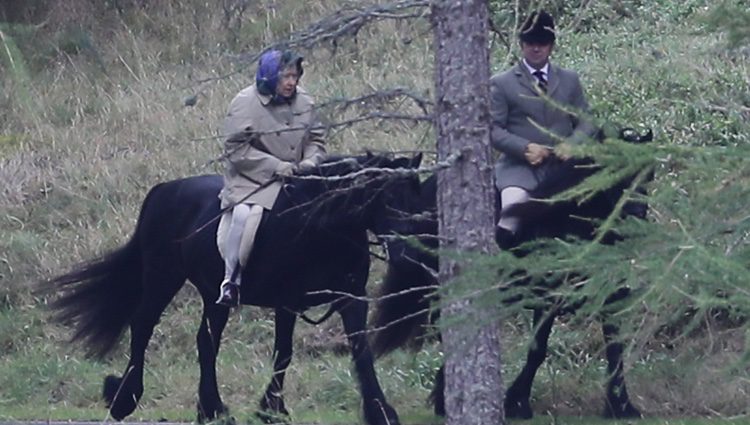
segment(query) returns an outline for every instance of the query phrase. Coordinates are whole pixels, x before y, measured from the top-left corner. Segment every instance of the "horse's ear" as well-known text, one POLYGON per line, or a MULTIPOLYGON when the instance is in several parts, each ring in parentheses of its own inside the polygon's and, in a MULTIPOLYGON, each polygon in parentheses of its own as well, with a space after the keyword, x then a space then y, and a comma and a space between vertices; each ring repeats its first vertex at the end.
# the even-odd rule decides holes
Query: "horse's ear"
POLYGON ((369 149, 365 151, 366 156, 367 160, 371 160, 374 156, 374 155, 369 149))
POLYGON ((650 127, 647 132, 645 134, 639 135, 639 138, 638 143, 645 143, 652 142, 653 140, 653 131, 650 127))
POLYGON ((419 168, 420 165, 422 160, 423 156, 422 152, 418 152, 415 156, 411 158, 409 166, 409 168, 419 168))
POLYGON ((632 143, 645 143, 653 141, 653 131, 650 127, 645 134, 639 134, 637 130, 627 127, 620 130, 619 138, 627 142, 632 143))
POLYGON ((630 127, 625 127, 620 130, 619 134, 619 138, 624 141, 631 143, 637 143, 639 138, 639 134, 634 128, 630 127))

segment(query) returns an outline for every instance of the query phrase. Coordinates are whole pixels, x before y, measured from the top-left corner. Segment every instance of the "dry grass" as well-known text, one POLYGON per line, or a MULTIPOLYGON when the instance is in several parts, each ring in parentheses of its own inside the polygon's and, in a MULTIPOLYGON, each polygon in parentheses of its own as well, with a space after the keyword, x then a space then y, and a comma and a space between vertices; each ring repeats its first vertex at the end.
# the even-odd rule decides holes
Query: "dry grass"
MULTIPOLYGON (((228 103, 237 91, 250 83, 254 67, 234 62, 237 53, 253 52, 341 6, 338 0, 310 2, 267 0, 253 3, 242 15, 225 16, 221 8, 202 1, 151 1, 146 9, 128 8, 123 16, 102 6, 91 13, 90 0, 59 1, 43 31, 51 45, 66 35, 66 22, 78 22, 90 35, 93 48, 76 52, 60 49, 49 55, 45 66, 31 70, 29 87, 1 73, 0 114, 0 308, 0 370, 8 372, 0 381, 0 411, 8 403, 29 403, 30 409, 53 410, 71 406, 103 413, 104 409, 98 399, 100 380, 105 373, 120 373, 127 356, 122 348, 103 363, 81 360, 79 351, 61 348, 67 331, 46 323, 41 304, 31 293, 31 284, 122 243, 131 233, 143 198, 150 187, 164 180, 217 171, 210 161, 220 153, 219 129, 228 103), (39 388, 32 392, 17 383, 30 377, 39 388), (184 98, 198 94, 195 107, 184 107, 184 98), (226 76, 215 81, 198 83, 202 78, 226 76)), ((306 57, 303 85, 319 102, 402 86, 430 100, 433 74, 428 22, 385 22, 361 30, 355 39, 303 52, 306 57)), ((748 382, 742 375, 732 376, 726 369, 744 347, 734 347, 746 334, 716 334, 711 350, 706 339, 685 340, 672 354, 655 347, 630 355, 629 388, 636 402, 649 414, 667 411, 674 415, 747 414, 748 382)), ((152 420, 161 415, 192 420, 198 376, 194 340, 201 305, 192 288, 186 286, 166 313, 149 348, 145 398, 135 416, 152 420)), ((603 376, 599 330, 589 322, 562 327, 554 336, 552 363, 541 373, 535 392, 537 410, 592 415, 600 413, 603 376)), ((343 345, 337 318, 319 328, 301 326, 286 393, 292 410, 298 415, 328 409, 331 403, 354 418, 359 404, 347 357, 320 350, 343 345)), ((243 308, 230 317, 219 365, 221 389, 229 405, 249 416, 271 372, 272 328, 268 312, 243 308)), ((563 57, 575 63, 597 90, 592 103, 607 108, 612 98, 634 94, 616 91, 643 87, 627 104, 616 104, 626 119, 659 120, 676 129, 680 138, 691 136, 680 116, 685 108, 669 109, 667 102, 655 103, 634 73, 613 81, 628 66, 615 61, 595 60, 570 46, 563 57)), ((334 131, 329 138, 330 152, 434 150, 431 129, 423 124, 376 121, 334 131)), ((414 355, 399 352, 378 364, 386 393, 402 410, 420 411, 440 355, 436 346, 414 355)), ((700 63, 681 56, 676 38, 662 64, 636 53, 624 54, 620 35, 579 44, 585 49, 601 49, 635 62, 634 69, 685 69, 686 84, 706 78, 729 59, 700 63)), ((506 334, 508 372, 516 371, 524 353, 526 328, 521 327, 506 334)), ((358 111, 324 111, 331 122, 351 119, 358 111)), ((714 98, 714 87, 703 91, 706 103, 714 98)), ((399 107, 416 113, 418 109, 407 100, 399 107)), ((700 57, 707 62, 711 56, 704 51, 700 57)), ((382 269, 373 272, 375 285, 382 269)))

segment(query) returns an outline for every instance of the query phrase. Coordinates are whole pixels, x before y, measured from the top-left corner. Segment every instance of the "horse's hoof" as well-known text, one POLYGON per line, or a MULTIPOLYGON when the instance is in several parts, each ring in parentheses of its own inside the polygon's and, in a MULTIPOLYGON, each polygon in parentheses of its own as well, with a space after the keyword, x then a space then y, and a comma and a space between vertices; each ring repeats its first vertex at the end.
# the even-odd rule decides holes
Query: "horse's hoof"
POLYGON ((214 421, 217 417, 218 418, 225 416, 229 417, 229 410, 223 403, 219 403, 218 407, 214 408, 206 408, 199 403, 198 401, 197 406, 197 423, 202 424, 214 421))
POLYGON ((143 388, 137 384, 133 384, 133 380, 126 381, 125 379, 112 375, 108 375, 105 379, 102 394, 112 418, 118 421, 122 420, 129 415, 137 408, 138 402, 143 392, 143 388))
POLYGON ((110 409, 110 415, 114 420, 118 421, 122 420, 133 412, 137 406, 137 401, 134 396, 128 397, 122 397, 122 395, 118 395, 117 399, 113 403, 110 409))
POLYGON ((290 424, 288 412, 276 412, 260 410, 255 412, 255 416, 264 423, 269 424, 290 424))
POLYGON ((279 395, 269 391, 263 397, 260 402, 260 410, 256 412, 256 416, 265 423, 289 423, 289 413, 286 408, 283 397, 279 395))
POLYGON ((102 396, 105 401, 108 408, 111 407, 118 390, 119 390, 122 380, 123 379, 114 375, 109 375, 105 377, 103 387, 102 396))
POLYGON ((278 395, 274 395, 271 393, 266 393, 260 402, 260 410, 256 411, 255 416, 264 423, 271 424, 276 424, 281 423, 285 424, 289 423, 289 413, 285 407, 284 399, 278 395))
POLYGON ((624 403, 619 403, 613 404, 608 402, 605 404, 605 408, 603 416, 606 418, 622 419, 633 418, 642 418, 643 416, 641 412, 634 406, 628 401, 624 403))
POLYGON ((528 400, 515 401, 510 401, 506 399, 504 406, 505 410, 505 415, 507 418, 524 419, 531 419, 533 416, 533 412, 531 408, 530 404, 528 400))
POLYGON ((267 392, 261 400, 260 403, 260 411, 271 413, 271 414, 276 413, 285 416, 289 416, 289 413, 285 407, 284 399, 277 393, 267 392))
POLYGON ((434 414, 437 416, 441 417, 445 417, 446 415, 446 413, 445 408, 443 404, 435 404, 433 410, 434 414))
POLYGON ((370 405, 365 404, 364 411, 365 422, 369 425, 399 425, 400 421, 396 412, 389 404, 379 399, 373 399, 370 405))
POLYGON ((236 419, 232 416, 231 416, 227 413, 225 413, 209 421, 213 425, 236 425, 237 423, 236 419))

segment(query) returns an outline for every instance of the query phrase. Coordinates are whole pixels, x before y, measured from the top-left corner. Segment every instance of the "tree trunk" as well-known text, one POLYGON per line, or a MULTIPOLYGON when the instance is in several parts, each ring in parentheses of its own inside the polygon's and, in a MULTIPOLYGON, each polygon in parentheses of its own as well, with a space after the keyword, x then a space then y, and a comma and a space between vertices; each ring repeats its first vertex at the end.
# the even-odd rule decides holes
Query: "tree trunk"
MULTIPOLYGON (((489 137, 489 85, 488 6, 486 0, 433 0, 431 4, 436 61, 436 120, 439 160, 443 161, 460 152, 460 159, 451 167, 440 171, 438 177, 439 230, 442 249, 460 255, 440 256, 440 285, 456 285, 450 281, 464 268, 471 267, 470 261, 459 253, 495 253, 496 249, 493 239, 494 205, 489 137)), ((503 400, 504 396, 501 373, 499 327, 489 311, 470 299, 450 300, 442 310, 442 331, 445 356, 445 396, 447 425, 504 424, 503 400)))

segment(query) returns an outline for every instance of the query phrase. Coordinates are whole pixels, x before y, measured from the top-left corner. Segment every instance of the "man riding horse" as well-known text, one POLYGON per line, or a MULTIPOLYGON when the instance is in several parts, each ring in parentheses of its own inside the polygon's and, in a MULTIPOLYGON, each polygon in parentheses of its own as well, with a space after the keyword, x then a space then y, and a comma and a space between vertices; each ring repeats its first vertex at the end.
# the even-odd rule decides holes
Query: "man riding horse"
POLYGON ((556 38, 554 19, 544 10, 530 14, 518 33, 523 60, 513 67, 492 77, 490 81, 491 99, 491 145, 502 153, 495 169, 496 186, 501 196, 501 214, 496 229, 496 239, 501 249, 507 249, 517 244, 521 230, 520 216, 510 213, 511 207, 529 201, 531 192, 552 175, 558 174, 557 170, 568 158, 568 143, 579 143, 590 138, 596 133, 596 129, 579 114, 588 112, 588 105, 578 76, 576 72, 552 64, 549 59, 554 47, 556 38), (562 109, 558 105, 571 107, 576 114, 562 109))

